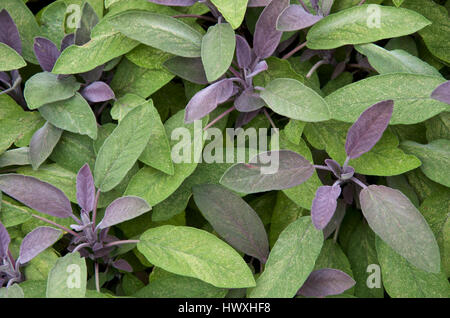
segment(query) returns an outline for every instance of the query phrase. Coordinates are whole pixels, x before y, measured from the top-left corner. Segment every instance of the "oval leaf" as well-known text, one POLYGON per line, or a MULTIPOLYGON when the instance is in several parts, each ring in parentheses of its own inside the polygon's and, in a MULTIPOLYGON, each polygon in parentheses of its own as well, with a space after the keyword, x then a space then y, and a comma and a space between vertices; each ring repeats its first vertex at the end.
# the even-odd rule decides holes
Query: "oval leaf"
POLYGON ((25 236, 21 244, 19 257, 19 261, 22 265, 30 261, 35 257, 46 249, 54 244, 58 240, 62 233, 61 230, 55 229, 51 227, 38 227, 31 232, 25 236))
POLYGON ((86 293, 87 277, 86 259, 80 257, 79 253, 70 253, 58 259, 48 276, 47 282, 46 297, 49 298, 84 298, 86 293))
POLYGON ((315 227, 320 230, 323 230, 332 218, 336 210, 337 204, 337 200, 341 192, 341 188, 338 184, 337 186, 322 186, 317 189, 315 197, 312 203, 311 213, 312 221, 315 227))
POLYGON ((94 179, 93 178, 92 173, 88 164, 85 164, 79 171, 77 175, 76 182, 76 193, 77 201, 80 207, 86 212, 90 212, 94 209, 95 193, 94 179))
POLYGON ((354 286, 356 282, 348 274, 336 269, 326 268, 324 269, 316 270, 312 272, 304 284, 298 292, 298 294, 307 297, 324 297, 332 295, 338 295, 349 289, 354 286))
POLYGON ((285 9, 278 18, 277 23, 277 29, 280 31, 294 31, 303 29, 311 26, 320 21, 323 17, 318 15, 314 15, 310 13, 305 11, 301 5, 291 5, 285 9))
POLYGON ((54 148, 60 139, 63 131, 48 122, 46 122, 43 127, 36 131, 33 135, 30 142, 29 153, 29 158, 32 165, 33 169, 37 170, 44 161, 50 156, 54 148))
POLYGON ((82 96, 89 101, 94 103, 106 101, 110 100, 115 98, 115 95, 111 88, 105 83, 101 81, 97 81, 92 83, 86 87, 81 91, 82 96))
POLYGON ((146 201, 138 197, 127 196, 119 198, 114 201, 106 208, 104 217, 100 223, 99 223, 97 228, 104 229, 137 217, 151 210, 151 208, 146 201))

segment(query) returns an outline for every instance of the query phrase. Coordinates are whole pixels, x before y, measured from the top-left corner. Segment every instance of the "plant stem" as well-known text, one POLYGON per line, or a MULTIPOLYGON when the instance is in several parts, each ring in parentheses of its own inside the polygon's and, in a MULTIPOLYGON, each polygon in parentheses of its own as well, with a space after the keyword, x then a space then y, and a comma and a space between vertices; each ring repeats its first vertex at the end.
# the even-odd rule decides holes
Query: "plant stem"
POLYGON ((43 221, 52 225, 77 237, 79 237, 79 234, 67 228, 52 221, 43 217, 33 214, 32 213, 32 217, 34 217, 42 221, 43 221))
POLYGON ((12 265, 14 270, 16 269, 14 257, 13 257, 11 252, 9 248, 8 249, 8 256, 12 265))
POLYGON ((300 4, 301 4, 305 11, 309 13, 309 11, 307 7, 303 1, 304 0, 299 0, 300 4))
POLYGON ((291 51, 282 57, 282 59, 287 59, 289 58, 296 53, 302 49, 307 45, 307 42, 306 41, 296 47, 291 51))
POLYGON ((98 204, 100 193, 100 189, 98 189, 96 195, 94 203, 93 215, 92 218, 92 228, 95 232, 96 221, 97 211, 98 204))
POLYGON ((83 243, 77 246, 76 247, 72 252, 73 253, 75 253, 81 249, 85 247, 87 247, 91 245, 88 243, 83 243))
POLYGON ((273 129, 278 130, 278 129, 272 119, 270 115, 267 111, 266 108, 263 108, 263 111, 265 115, 269 121, 273 129))
POLYGON ((238 78, 241 78, 241 74, 237 71, 231 66, 230 65, 229 70, 232 74, 238 78))
POLYGON ((357 5, 360 6, 365 3, 366 0, 361 0, 359 4, 357 5))
POLYGON ((183 14, 179 15, 171 16, 174 18, 191 18, 202 19, 206 21, 215 22, 217 22, 218 21, 214 18, 200 15, 188 14, 183 14))
POLYGON ((310 70, 306 76, 306 78, 308 78, 309 79, 318 68, 322 65, 328 63, 324 60, 321 60, 317 62, 310 70))
POLYGON ((95 263, 95 278, 96 288, 97 292, 100 292, 99 274, 99 265, 96 261, 95 263))
POLYGON ((339 223, 336 228, 333 238, 334 243, 337 243, 338 236, 340 228, 341 223, 339 223))
POLYGON ((351 180, 358 185, 364 189, 368 188, 367 187, 364 183, 355 177, 353 177, 349 180, 351 180))
POLYGON ((234 110, 235 110, 235 107, 233 106, 220 115, 215 119, 208 124, 203 130, 205 131, 215 124, 216 123, 221 119, 234 110))
POLYGON ((321 170, 332 171, 329 167, 320 165, 314 165, 314 168, 317 169, 321 170))
POLYGON ((120 241, 115 241, 104 245, 105 248, 110 247, 126 244, 136 244, 140 242, 139 240, 122 240, 120 241))

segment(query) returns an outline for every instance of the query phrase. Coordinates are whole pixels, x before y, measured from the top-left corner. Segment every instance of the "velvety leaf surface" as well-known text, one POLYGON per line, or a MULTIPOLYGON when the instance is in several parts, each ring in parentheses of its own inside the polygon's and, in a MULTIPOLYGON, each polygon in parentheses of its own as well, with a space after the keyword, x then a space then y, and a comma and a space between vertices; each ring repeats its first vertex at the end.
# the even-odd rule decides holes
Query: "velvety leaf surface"
POLYGON ((39 227, 34 230, 25 236, 21 244, 20 250, 19 261, 21 264, 25 264, 35 257, 43 251, 54 244, 58 240, 61 235, 61 230, 58 230, 51 227, 39 227))
POLYGON ((95 200, 95 190, 94 181, 92 173, 88 164, 85 164, 79 171, 76 178, 76 191, 77 201, 79 205, 83 210, 87 212, 91 212, 94 208, 95 200))
POLYGON ((320 21, 323 17, 306 12, 302 6, 295 4, 296 5, 291 5, 284 10, 278 18, 277 23, 277 29, 281 31, 294 31, 303 29, 311 26, 320 21))
POLYGON ((95 184, 102 192, 106 192, 112 189, 119 184, 137 160, 148 143, 150 136, 150 113, 148 107, 144 104, 130 111, 108 138, 105 141, 100 149, 95 163, 94 174, 95 184))
POLYGON ((164 62, 164 66, 172 73, 182 78, 194 83, 199 84, 207 84, 208 82, 203 65, 201 58, 189 58, 178 56, 176 56, 164 62))
POLYGON ((337 295, 342 293, 353 286, 355 282, 350 276, 343 272, 335 269, 326 268, 324 269, 316 270, 311 273, 303 285, 297 293, 306 297, 324 297, 332 295, 337 295))
POLYGON ((312 203, 311 213, 312 221, 315 227, 319 230, 324 229, 329 222, 333 216, 337 206, 337 199, 341 193, 341 188, 338 184, 337 186, 322 186, 317 189, 316 195, 312 203))
POLYGON ((8 253, 8 248, 11 240, 7 230, 6 230, 5 226, 1 223, 0 224, 0 258, 4 258, 7 257, 8 253))
POLYGON ((117 199, 108 206, 105 211, 105 215, 101 222, 97 225, 100 229, 104 229, 137 217, 144 213, 148 212, 151 208, 146 201, 138 197, 125 196, 117 199))
POLYGON ((418 157, 422 162, 421 169, 427 177, 434 181, 444 185, 450 188, 450 173, 448 168, 450 164, 450 141, 446 139, 437 139, 426 145, 421 144, 411 141, 402 142, 401 146, 405 151, 418 157))
POLYGON ((236 251, 215 236, 205 231, 198 229, 189 227, 165 225, 147 231, 141 236, 141 240, 138 246, 139 251, 144 254, 151 263, 167 271, 180 275, 197 278, 217 287, 226 288, 237 288, 250 287, 255 285, 250 269, 236 251))
POLYGON ((227 71, 231 64, 234 55, 236 43, 234 31, 230 24, 226 23, 223 23, 211 26, 206 34, 202 39, 201 52, 202 61, 208 82, 213 82, 219 78, 227 71))
POLYGON ((244 19, 245 13, 247 8, 248 0, 236 0, 232 1, 224 0, 210 0, 216 6, 219 11, 223 16, 231 25, 233 29, 237 29, 240 26, 244 19))
POLYGON ((414 33, 432 23, 421 15, 411 10, 400 8, 371 4, 365 5, 357 6, 332 14, 315 24, 308 33, 307 38, 309 48, 314 49, 333 49, 348 44, 358 44, 372 42, 387 38, 399 37, 405 35, 414 33), (353 31, 358 29, 358 33, 353 31))
POLYGON ((275 79, 266 86, 264 90, 260 94, 260 96, 274 112, 295 119, 310 122, 316 122, 330 119, 330 114, 328 105, 317 93, 297 80, 291 79, 275 79))
POLYGON ((14 174, 4 174, 0 176, 0 190, 4 193, 23 203, 31 208, 43 213, 62 218, 72 216, 72 210, 70 201, 62 191, 51 185, 33 177, 25 176, 14 174))
POLYGON ((285 150, 277 151, 260 154, 250 160, 250 164, 240 163, 234 165, 227 170, 220 181, 221 184, 235 191, 243 193, 254 193, 275 190, 280 190, 290 188, 305 182, 313 174, 314 169, 310 162, 300 155, 292 151, 285 150), (278 158, 270 158, 274 156, 278 158))
POLYGON ((302 217, 292 223, 281 233, 270 254, 264 271, 257 280, 257 285, 250 293, 249 297, 254 298, 270 297, 281 298, 290 298, 294 296, 307 279, 310 274, 313 270, 315 261, 319 255, 323 242, 323 236, 321 232, 315 229, 311 221, 310 217, 302 217))
POLYGON ((176 19, 171 17, 150 12, 140 11, 127 11, 113 17, 110 22, 118 30, 123 34, 130 38, 138 41, 142 43, 176 55, 187 57, 196 57, 200 56, 202 37, 200 33, 188 25, 176 19))
POLYGON ((421 122, 438 114, 445 110, 448 110, 448 105, 435 100, 430 97, 434 89, 445 81, 440 78, 414 74, 387 74, 372 77, 353 83, 342 88, 327 96, 324 100, 328 103, 332 118, 338 120, 348 122, 353 122, 358 118, 359 114, 369 106, 384 100, 393 100, 395 106, 391 121, 391 125, 400 124, 412 124, 421 122))
POLYGON ((22 68, 22 67, 26 66, 26 63, 20 55, 12 48, 3 43, 0 43, 0 71, 8 71, 22 68))
POLYGON ((58 79, 57 75, 46 72, 34 74, 26 83, 24 91, 24 96, 29 109, 36 109, 46 104, 67 99, 75 95, 76 91, 80 88, 80 84, 76 82, 76 78, 72 76, 62 79, 58 79))
POLYGON ((46 294, 47 298, 84 298, 86 293, 87 271, 85 259, 80 257, 79 253, 69 253, 61 258, 60 257, 50 272, 48 277, 46 294))
POLYGON ((32 138, 30 142, 29 152, 29 156, 30 162, 34 169, 38 169, 41 164, 49 157, 60 138, 62 134, 62 130, 54 126, 48 122, 46 122, 43 127, 36 131, 32 138))
POLYGON ((42 69, 46 72, 51 72, 53 68, 56 61, 60 55, 60 52, 57 46, 53 42, 48 39, 41 37, 36 37, 34 44, 34 51, 40 65, 42 69))
POLYGON ((203 215, 213 227, 215 231, 231 245, 240 251, 248 255, 258 258, 260 261, 265 262, 269 253, 269 245, 266 231, 261 220, 255 211, 242 199, 228 190, 220 186, 211 184, 206 184, 193 187, 194 200, 203 215))
POLYGON ((360 196, 361 207, 365 217, 373 231, 395 250, 412 264, 425 271, 436 273, 440 271, 440 255, 436 240, 429 226, 423 217, 406 196, 403 195, 400 191, 383 186, 372 185, 367 188, 362 190, 360 196))
POLYGON ((111 88, 105 83, 101 81, 96 81, 85 87, 81 92, 82 96, 88 101, 97 103, 98 102, 102 102, 116 98, 115 97, 115 95, 111 88))

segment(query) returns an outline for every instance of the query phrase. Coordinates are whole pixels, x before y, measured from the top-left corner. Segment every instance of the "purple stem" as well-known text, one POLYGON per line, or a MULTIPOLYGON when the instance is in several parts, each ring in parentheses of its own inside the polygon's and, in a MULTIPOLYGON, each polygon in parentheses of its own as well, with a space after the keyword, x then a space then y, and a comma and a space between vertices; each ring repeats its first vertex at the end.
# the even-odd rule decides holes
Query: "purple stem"
POLYGON ((99 266, 98 262, 95 262, 95 267, 94 265, 95 271, 95 278, 96 288, 97 292, 100 292, 99 274, 99 266))
POLYGON ((105 248, 110 247, 126 244, 136 244, 140 242, 139 240, 122 240, 120 241, 115 241, 104 245, 105 248))
POLYGON ((307 7, 303 1, 304 0, 299 0, 300 4, 301 4, 305 11, 309 13, 309 11, 307 7))
POLYGON ((230 65, 229 70, 232 74, 233 72, 233 75, 239 78, 241 78, 241 74, 237 71, 231 66, 230 65))
POLYGON ((306 76, 306 78, 308 78, 309 79, 318 68, 322 65, 327 63, 327 61, 323 60, 321 60, 317 62, 310 70, 306 76))
POLYGON ((203 130, 205 131, 216 123, 221 119, 227 115, 234 110, 235 110, 235 106, 233 106, 220 115, 215 119, 208 124, 203 130))
POLYGON ((306 40, 305 42, 296 47, 291 51, 282 57, 282 59, 287 59, 289 58, 296 53, 302 49, 307 45, 307 44, 306 40))
POLYGON ((329 167, 320 165, 314 165, 314 168, 317 169, 321 170, 332 171, 329 167))
POLYGON ((366 0, 361 0, 359 4, 357 5, 360 6, 365 3, 366 0))
POLYGON ((270 115, 267 111, 266 108, 263 108, 263 111, 265 115, 269 121, 271 125, 273 128, 273 129, 277 130, 278 129, 272 119, 270 115))
POLYGON ((94 203, 94 207, 92 219, 92 229, 95 231, 96 222, 97 210, 100 193, 100 190, 97 190, 97 191, 94 203))
POLYGON ((368 188, 367 187, 364 183, 355 177, 353 177, 349 180, 351 180, 364 189, 368 188))
POLYGON ((16 267, 14 257, 13 257, 11 252, 9 248, 8 249, 8 256, 12 265, 14 270, 16 269, 16 267))
POLYGON ((43 217, 33 214, 32 213, 32 217, 34 217, 40 220, 50 224, 71 234, 77 237, 79 237, 79 234, 67 228, 52 221, 43 217))

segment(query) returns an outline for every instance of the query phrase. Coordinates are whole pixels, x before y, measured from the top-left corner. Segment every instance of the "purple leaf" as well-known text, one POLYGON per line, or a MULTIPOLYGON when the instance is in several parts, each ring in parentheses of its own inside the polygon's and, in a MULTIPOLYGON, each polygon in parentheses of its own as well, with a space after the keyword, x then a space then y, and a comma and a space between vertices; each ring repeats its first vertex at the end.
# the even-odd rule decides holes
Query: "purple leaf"
POLYGON ((9 75, 5 72, 0 72, 0 82, 4 84, 4 85, 11 86, 11 79, 9 75))
POLYGON ((9 234, 7 230, 1 222, 0 223, 0 260, 7 257, 9 245, 11 240, 9 234))
POLYGON ((250 65, 252 61, 252 52, 250 47, 246 39, 240 35, 236 35, 236 55, 238 64, 240 68, 248 68, 250 65))
POLYGON ((380 139, 388 126, 390 120, 393 112, 394 101, 390 100, 386 100, 378 103, 372 106, 363 112, 355 123, 350 128, 347 135, 345 148, 348 157, 352 159, 357 158, 371 150, 380 139))
POLYGON ((331 219, 323 230, 324 237, 325 241, 338 227, 341 223, 346 213, 346 205, 343 200, 338 200, 337 206, 336 210, 331 219))
POLYGON ((132 267, 127 261, 123 259, 116 260, 118 261, 113 262, 112 266, 117 269, 127 272, 133 272, 133 268, 132 267))
POLYGON ((34 52, 39 63, 42 69, 47 72, 51 72, 56 62, 60 55, 60 52, 55 44, 51 41, 45 38, 41 37, 36 37, 34 40, 34 52))
POLYGON ((93 83, 94 82, 100 80, 101 77, 103 73, 104 67, 104 65, 101 65, 95 68, 90 71, 83 73, 79 74, 87 84, 93 83))
POLYGON ((268 5, 272 0, 249 0, 248 5, 248 7, 264 7, 268 5))
POLYGON ((239 113, 235 123, 235 128, 239 128, 247 124, 253 119, 260 113, 260 109, 250 112, 247 112, 239 113))
POLYGON ((96 81, 98 82, 94 82, 86 87, 81 91, 82 96, 87 100, 94 103, 99 102, 107 101, 115 98, 115 95, 111 88, 105 83, 101 81, 96 81))
POLYGON ((149 2, 153 2, 153 3, 165 5, 170 6, 190 6, 194 5, 197 1, 198 0, 148 0, 149 2))
POLYGON ((304 182, 310 178, 314 172, 314 168, 310 162, 302 156, 292 151, 286 150, 281 150, 262 153, 251 159, 249 164, 243 163, 236 164, 229 168, 221 178, 220 183, 232 190, 242 193, 253 193, 287 189, 298 185, 304 182))
POLYGON ((193 186, 194 200, 203 215, 213 227, 215 231, 231 245, 238 250, 248 255, 258 258, 261 262, 265 263, 269 253, 269 244, 267 234, 263 223, 258 215, 243 199, 232 192, 218 185, 210 184, 193 186))
POLYGON ((77 200, 79 205, 83 210, 87 212, 91 212, 94 208, 95 194, 95 190, 94 181, 92 173, 88 164, 85 164, 79 171, 77 175, 77 179, 76 183, 77 193, 76 192, 77 200))
POLYGON ((268 65, 266 61, 260 61, 255 67, 251 73, 247 75, 247 78, 251 78, 262 72, 267 70, 268 69, 268 65))
POLYGON ((37 170, 40 166, 52 153, 54 148, 57 144, 63 132, 64 131, 54 126, 50 123, 46 122, 43 127, 37 130, 33 135, 30 141, 29 150, 29 158, 31 163, 34 170, 37 170))
POLYGON ((336 210, 337 204, 337 200, 341 192, 341 189, 339 185, 333 186, 322 186, 318 188, 316 192, 315 197, 312 203, 311 212, 312 221, 315 227, 320 230, 324 229, 329 222, 333 216, 336 210))
POLYGON ((16 25, 14 21, 8 12, 4 9, 0 11, 0 42, 4 43, 15 50, 20 56, 22 53, 22 44, 19 32, 16 25))
POLYGON ((320 12, 319 11, 319 0, 310 0, 312 6, 316 13, 320 12))
POLYGON ((328 268, 317 270, 312 272, 298 292, 298 294, 307 297, 324 297, 332 295, 336 295, 340 294, 354 286, 356 283, 349 275, 339 270, 328 268))
POLYGON ((355 171, 353 167, 349 166, 346 167, 346 168, 342 170, 340 179, 343 180, 347 180, 351 179, 354 175, 355 171))
POLYGON ((172 73, 184 79, 194 83, 203 85, 208 83, 201 58, 189 58, 176 56, 164 62, 163 65, 172 73))
POLYGON ((203 89, 194 95, 186 107, 185 122, 188 123, 192 123, 193 121, 201 119, 215 109, 219 104, 223 103, 229 99, 233 94, 233 81, 229 79, 224 79, 203 89))
POLYGON ((341 168, 340 164, 336 161, 331 159, 326 159, 325 162, 326 165, 330 168, 334 175, 338 178, 340 178, 341 174, 341 168))
POLYGON ((56 229, 51 227, 38 227, 28 234, 26 235, 21 244, 19 257, 19 261, 22 265, 30 261, 40 253, 46 249, 54 244, 59 238, 62 233, 61 230, 56 229))
POLYGON ((62 39, 60 47, 61 47, 61 52, 65 50, 68 47, 75 44, 75 34, 73 33, 67 35, 62 39))
POLYGON ((98 229, 104 229, 123 222, 137 217, 151 210, 151 208, 145 200, 141 198, 132 196, 127 196, 119 198, 114 201, 106 208, 104 217, 102 221, 98 224, 98 229))
POLYGON ((235 100, 234 104, 237 110, 241 112, 252 112, 261 108, 265 106, 265 102, 259 96, 259 95, 254 92, 252 88, 247 88, 249 89, 244 90, 239 97, 235 100))
POLYGON ((35 210, 53 216, 63 218, 70 217, 73 215, 70 201, 62 191, 50 184, 33 177, 16 174, 5 174, 0 176, 0 190, 15 199, 35 210))
POLYGON ((445 103, 450 104, 450 81, 447 81, 439 86, 433 91, 431 96, 432 98, 445 103))
POLYGON ((291 5, 285 9, 278 18, 277 23, 277 29, 280 31, 295 31, 303 29, 311 26, 320 21, 323 17, 318 15, 314 15, 310 13, 305 11, 301 5, 291 5))
POLYGON ((289 0, 274 0, 264 9, 259 18, 256 25, 254 36, 254 41, 253 45, 255 54, 260 58, 264 59, 272 55, 276 49, 280 41, 283 32, 276 30, 277 18, 281 13, 289 4, 289 0))

